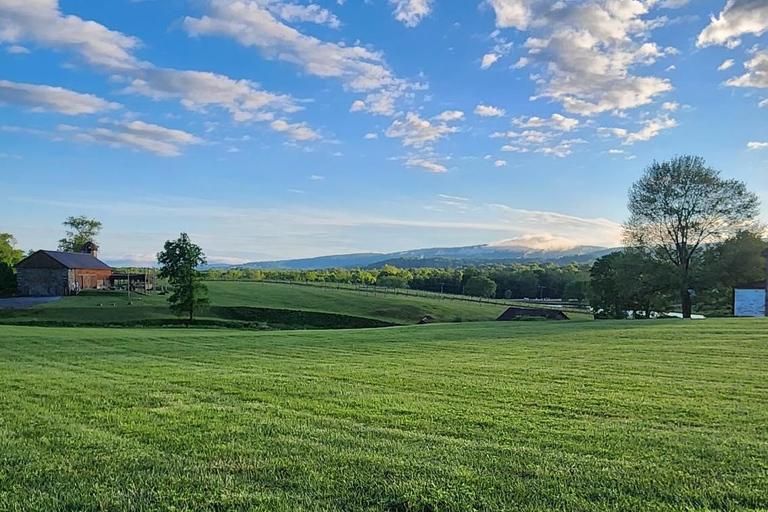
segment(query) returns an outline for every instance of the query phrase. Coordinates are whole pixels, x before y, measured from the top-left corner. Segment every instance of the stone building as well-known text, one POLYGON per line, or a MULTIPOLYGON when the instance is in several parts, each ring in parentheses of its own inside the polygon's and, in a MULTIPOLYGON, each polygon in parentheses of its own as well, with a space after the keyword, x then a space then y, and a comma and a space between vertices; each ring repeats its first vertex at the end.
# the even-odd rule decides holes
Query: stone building
POLYGON ((40 250, 27 257, 16 265, 18 291, 23 296, 59 296, 77 294, 80 290, 93 289, 100 289, 108 285, 112 270, 109 266, 97 259, 97 246, 90 242, 85 244, 81 253, 74 253, 40 250))

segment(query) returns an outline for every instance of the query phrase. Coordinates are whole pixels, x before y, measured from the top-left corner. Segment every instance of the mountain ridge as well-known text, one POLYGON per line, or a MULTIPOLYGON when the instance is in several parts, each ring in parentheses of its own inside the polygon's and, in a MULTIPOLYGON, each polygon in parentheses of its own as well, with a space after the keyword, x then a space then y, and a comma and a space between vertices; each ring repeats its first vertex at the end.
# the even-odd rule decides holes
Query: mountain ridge
POLYGON ((569 248, 545 249, 517 246, 485 244, 461 247, 442 247, 401 251, 390 253, 355 253, 324 256, 309 258, 251 262, 238 265, 232 265, 231 268, 253 268, 265 270, 316 270, 330 268, 374 268, 393 261, 416 263, 420 260, 439 260, 447 263, 451 261, 465 265, 469 264, 507 262, 530 262, 534 261, 568 263, 570 258, 575 262, 588 261, 612 252, 617 249, 597 246, 582 245, 569 248))

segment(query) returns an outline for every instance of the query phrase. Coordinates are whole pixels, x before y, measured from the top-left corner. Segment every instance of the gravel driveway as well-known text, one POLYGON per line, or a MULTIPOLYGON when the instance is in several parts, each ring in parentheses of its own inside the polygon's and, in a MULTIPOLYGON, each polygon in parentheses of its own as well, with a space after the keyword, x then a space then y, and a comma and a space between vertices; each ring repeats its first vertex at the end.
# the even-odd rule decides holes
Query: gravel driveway
POLYGON ((34 306, 59 300, 61 297, 19 297, 15 298, 6 298, 0 299, 0 309, 25 309, 34 306))

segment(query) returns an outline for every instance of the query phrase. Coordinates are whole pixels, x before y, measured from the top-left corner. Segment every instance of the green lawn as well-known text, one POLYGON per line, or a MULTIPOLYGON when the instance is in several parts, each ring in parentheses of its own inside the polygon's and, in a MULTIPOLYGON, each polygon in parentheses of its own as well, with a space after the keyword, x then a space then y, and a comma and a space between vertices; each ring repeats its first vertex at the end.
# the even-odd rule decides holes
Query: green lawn
POLYGON ((250 332, 229 330, 75 329, 0 326, 0 510, 569 510, 663 510, 768 509, 768 321, 734 319, 682 322, 479 323, 349 331, 250 332))
MULTIPOLYGON (((414 324, 428 314, 442 322, 494 320, 505 310, 505 306, 432 298, 399 296, 385 293, 367 293, 350 290, 249 282, 209 282, 210 296, 213 308, 202 314, 200 318, 212 320, 230 320, 232 308, 268 308, 276 310, 295 310, 368 319, 395 324, 406 325, 414 324)), ((84 292, 79 295, 25 310, 9 311, 0 310, 0 323, 33 322, 56 322, 98 324, 152 321, 158 322, 176 318, 169 311, 165 296, 153 295, 148 297, 135 294, 129 306, 126 292, 84 292)), ((580 320, 587 315, 575 315, 580 320)), ((257 313, 253 320, 260 320, 257 313)))

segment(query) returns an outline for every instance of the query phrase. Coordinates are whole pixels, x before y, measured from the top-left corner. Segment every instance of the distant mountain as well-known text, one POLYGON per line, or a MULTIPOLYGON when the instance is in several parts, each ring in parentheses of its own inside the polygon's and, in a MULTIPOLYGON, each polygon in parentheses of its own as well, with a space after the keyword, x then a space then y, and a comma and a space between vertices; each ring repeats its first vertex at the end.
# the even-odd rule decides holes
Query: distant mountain
POLYGON ((329 268, 376 268, 386 264, 404 267, 455 267, 474 264, 495 263, 529 262, 536 261, 562 263, 591 261, 616 250, 597 246, 581 246, 546 249, 525 247, 516 245, 503 245, 489 244, 473 246, 450 248, 435 248, 405 251, 386 254, 372 253, 337 255, 303 259, 276 261, 253 262, 238 266, 246 268, 297 270, 313 270, 329 268))

